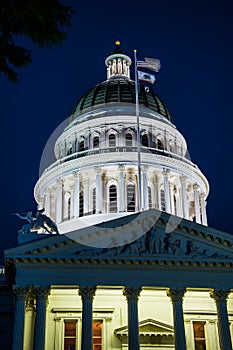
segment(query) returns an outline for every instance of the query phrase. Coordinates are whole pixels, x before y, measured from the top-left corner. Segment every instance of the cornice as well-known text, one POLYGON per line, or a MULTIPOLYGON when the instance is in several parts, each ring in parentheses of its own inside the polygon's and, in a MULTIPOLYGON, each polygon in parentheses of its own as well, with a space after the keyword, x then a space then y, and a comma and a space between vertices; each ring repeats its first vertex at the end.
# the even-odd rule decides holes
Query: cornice
MULTIPOLYGON (((34 193, 36 198, 38 197, 39 193, 43 187, 47 187, 56 181, 56 179, 62 176, 66 176, 71 174, 78 168, 80 168, 80 172, 86 170, 91 167, 92 168, 95 166, 102 166, 106 167, 111 166, 115 163, 122 163, 122 156, 124 155, 124 162, 127 166, 127 162, 133 163, 137 164, 137 153, 131 152, 126 152, 125 151, 123 155, 122 152, 114 152, 110 153, 100 153, 97 158, 96 155, 88 155, 88 156, 75 159, 62 163, 58 163, 57 165, 50 169, 44 172, 38 181, 35 187, 34 193)), ((201 188, 206 188, 206 195, 209 191, 209 186, 207 180, 200 170, 192 163, 188 164, 188 163, 171 157, 163 156, 155 154, 147 153, 143 153, 143 164, 148 165, 155 168, 162 169, 165 167, 186 176, 193 178, 194 182, 197 182, 201 188)))

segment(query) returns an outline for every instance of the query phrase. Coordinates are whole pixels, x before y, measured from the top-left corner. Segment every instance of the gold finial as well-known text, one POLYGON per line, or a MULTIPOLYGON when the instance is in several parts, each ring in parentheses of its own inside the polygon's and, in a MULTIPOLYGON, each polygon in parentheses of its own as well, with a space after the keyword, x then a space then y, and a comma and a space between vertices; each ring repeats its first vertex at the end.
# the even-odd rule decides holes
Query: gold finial
POLYGON ((117 46, 120 46, 120 41, 118 40, 116 40, 115 43, 117 46))

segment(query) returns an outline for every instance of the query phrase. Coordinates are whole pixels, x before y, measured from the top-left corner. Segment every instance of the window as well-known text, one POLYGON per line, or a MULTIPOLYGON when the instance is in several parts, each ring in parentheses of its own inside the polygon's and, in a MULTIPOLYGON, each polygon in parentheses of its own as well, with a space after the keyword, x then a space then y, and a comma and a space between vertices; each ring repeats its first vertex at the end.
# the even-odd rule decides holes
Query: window
POLYGON ((71 196, 68 200, 67 205, 68 209, 67 207, 68 213, 68 221, 71 217, 71 196))
POLYGON ((76 321, 65 321, 64 324, 64 350, 76 350, 76 321))
POLYGON ((81 140, 79 143, 79 150, 80 152, 85 150, 84 144, 84 140, 81 140))
POLYGON ((93 202, 92 209, 94 215, 96 212, 96 188, 94 188, 92 194, 92 200, 93 202))
POLYGON ((84 215, 84 199, 83 192, 82 190, 79 194, 79 215, 80 217, 84 215))
POLYGON ((199 322, 193 322, 194 341, 195 346, 195 350, 206 350, 205 332, 204 325, 205 327, 205 322, 201 322, 197 321, 199 322))
POLYGON ((174 214, 177 215, 177 201, 175 193, 174 196, 174 214))
POLYGON ((159 139, 157 139, 157 148, 160 149, 164 149, 163 142, 159 139))
POLYGON ((102 350, 102 328, 103 322, 101 321, 93 321, 93 328, 92 326, 93 332, 93 350, 102 350))
POLYGON ((116 135, 114 134, 110 134, 109 137, 109 147, 115 147, 116 145, 116 135))
POLYGON ((69 144, 67 152, 67 156, 72 154, 72 144, 69 144))
POLYGON ((127 187, 127 211, 130 212, 135 212, 135 185, 133 184, 129 184, 127 187))
POLYGON ((161 189, 160 194, 160 198, 161 210, 164 211, 165 211, 165 195, 164 190, 161 189))
POLYGON ((132 140, 133 142, 132 135, 131 133, 127 133, 126 136, 126 146, 127 146, 131 147, 132 145, 132 140))
POLYGON ((117 211, 117 189, 115 185, 111 185, 109 188, 109 209, 110 213, 116 213, 117 211))
POLYGON ((149 147, 148 136, 149 135, 145 134, 143 135, 142 136, 142 146, 147 147, 149 147))
POLYGON ((152 194, 151 187, 148 186, 148 199, 149 209, 153 208, 152 207, 152 194))
POLYGON ((96 135, 93 139, 93 148, 98 148, 99 146, 99 137, 97 136, 96 135))

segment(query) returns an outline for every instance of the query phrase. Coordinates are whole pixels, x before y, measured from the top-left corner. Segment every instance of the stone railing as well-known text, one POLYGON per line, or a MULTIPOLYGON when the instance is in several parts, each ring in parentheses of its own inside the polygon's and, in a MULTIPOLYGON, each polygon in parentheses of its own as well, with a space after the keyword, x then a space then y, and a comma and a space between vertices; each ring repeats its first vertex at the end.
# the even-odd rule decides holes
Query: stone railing
MULTIPOLYGON (((99 148, 94 148, 77 152, 71 154, 58 160, 47 168, 45 171, 51 170, 52 169, 59 165, 69 161, 83 157, 100 154, 107 153, 129 152, 137 152, 137 147, 135 146, 113 146, 115 147, 99 148)), ((152 148, 142 146, 141 149, 141 153, 153 154, 171 158, 179 160, 188 164, 194 167, 198 167, 196 165, 191 162, 191 161, 184 157, 168 151, 162 149, 152 148)))

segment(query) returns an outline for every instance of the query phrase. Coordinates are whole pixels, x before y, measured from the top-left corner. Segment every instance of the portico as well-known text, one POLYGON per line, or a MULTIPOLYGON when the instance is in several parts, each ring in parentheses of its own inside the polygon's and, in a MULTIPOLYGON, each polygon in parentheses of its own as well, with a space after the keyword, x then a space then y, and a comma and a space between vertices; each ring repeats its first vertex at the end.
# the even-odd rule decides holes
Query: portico
MULTIPOLYGON (((218 247, 218 252, 215 252, 219 232, 203 226, 199 231, 193 229, 188 221, 182 222, 174 231, 171 239, 165 236, 159 250, 157 241, 161 223, 166 226, 170 216, 163 213, 147 232, 124 247, 120 246, 107 249, 84 246, 64 235, 43 235, 43 239, 31 241, 6 252, 6 260, 11 266, 15 264, 17 272, 15 284, 16 301, 14 335, 13 350, 20 349, 15 344, 24 343, 24 350, 30 350, 33 342, 36 350, 66 350, 65 344, 71 343, 83 350, 104 349, 126 349, 133 350, 142 348, 151 349, 163 343, 164 349, 186 350, 195 348, 196 344, 205 344, 206 349, 217 350, 230 350, 232 346, 233 310, 232 276, 233 254, 230 247, 233 243, 232 237, 225 233, 223 244, 218 247), (34 313, 35 324, 30 333, 27 327, 32 327, 27 318, 32 318, 32 310, 26 307, 29 301, 34 313), (93 341, 100 342, 99 347, 93 347, 93 341), (188 243, 191 238, 195 249, 192 249, 188 243), (202 329, 202 337, 198 336, 198 330, 202 329), (30 342, 27 338, 29 334, 32 338, 30 342), (202 253, 208 247, 208 253, 202 253)), ((142 225, 138 220, 135 225, 142 225)), ((150 211, 150 216, 154 213, 150 211)))

